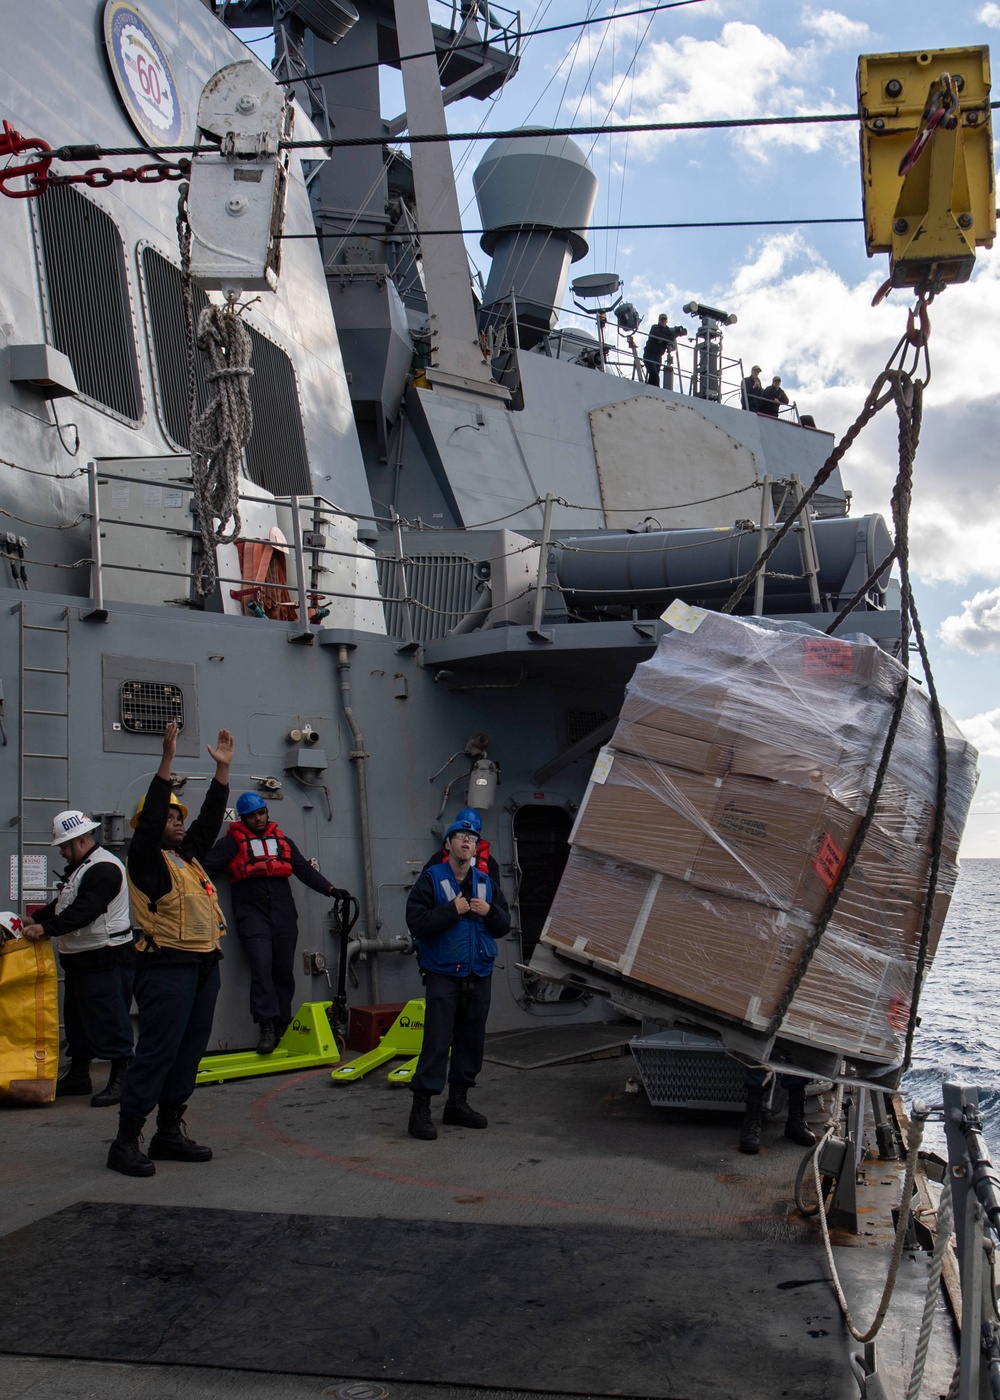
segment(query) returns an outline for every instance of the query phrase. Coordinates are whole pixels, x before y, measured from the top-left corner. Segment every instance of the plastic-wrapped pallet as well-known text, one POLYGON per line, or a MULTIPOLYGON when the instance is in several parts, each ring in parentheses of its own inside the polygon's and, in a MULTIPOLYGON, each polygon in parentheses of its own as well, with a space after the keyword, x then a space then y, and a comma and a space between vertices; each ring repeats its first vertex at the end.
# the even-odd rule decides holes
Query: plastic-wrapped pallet
MULTIPOLYGON (((847 857, 870 799, 896 698, 907 677, 902 667, 868 639, 830 639, 804 626, 740 619, 675 604, 665 616, 677 629, 665 635, 654 657, 636 669, 611 744, 601 752, 571 836, 573 849, 542 939, 566 955, 759 1030, 768 1026, 847 857)), ((874 819, 838 905, 781 1025, 781 1037, 891 1066, 899 1061, 909 1013, 929 869, 937 780, 936 746, 929 701, 912 681, 874 819)), ((933 956, 957 873, 957 849, 977 780, 976 753, 947 718, 948 788, 943 856, 928 948, 933 956)))

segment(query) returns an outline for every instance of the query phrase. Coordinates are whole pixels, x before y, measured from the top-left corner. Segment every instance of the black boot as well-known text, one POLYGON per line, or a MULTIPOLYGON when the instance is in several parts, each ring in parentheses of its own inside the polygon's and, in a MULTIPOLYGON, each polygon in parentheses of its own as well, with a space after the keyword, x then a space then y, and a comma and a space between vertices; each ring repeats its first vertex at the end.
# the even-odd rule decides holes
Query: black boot
POLYGON ((277 1039, 274 1020, 270 1018, 259 1022, 259 1039, 256 1047, 256 1053, 263 1056, 267 1056, 273 1053, 277 1043, 277 1039))
POLYGON ((476 1129, 484 1129, 489 1125, 486 1116, 474 1110, 467 1102, 467 1085, 450 1085, 449 1096, 443 1111, 443 1122, 446 1124, 476 1129))
POLYGON ((413 1089, 413 1101, 408 1123, 408 1131, 410 1136, 422 1140, 435 1140, 438 1136, 437 1131, 431 1119, 430 1110, 431 1092, 413 1089))
POLYGON ((285 1033, 291 1024, 291 1018, 284 1018, 278 1017, 273 1021, 276 1046, 280 1044, 285 1033))
POLYGON ((740 1152, 750 1155, 759 1154, 762 1124, 763 1094, 762 1090, 747 1090, 745 1113, 740 1129, 739 1144, 740 1152))
POLYGON ((132 1062, 131 1057, 112 1060, 109 1078, 104 1089, 93 1096, 90 1104, 95 1107, 104 1107, 118 1105, 121 1100, 126 1072, 132 1062))
POLYGON ((208 1146, 197 1144, 188 1137, 185 1131, 183 1116, 187 1104, 159 1105, 157 1116, 157 1130, 150 1142, 149 1157, 158 1160, 173 1160, 189 1162, 205 1162, 212 1158, 212 1149, 208 1146))
POLYGON ((107 1167, 129 1176, 148 1177, 155 1174, 155 1164, 140 1150, 141 1131, 145 1121, 144 1116, 120 1114, 117 1138, 110 1146, 107 1161, 107 1167))
POLYGON ((71 1096, 80 1096, 93 1093, 93 1086, 89 1072, 90 1060, 73 1058, 67 1073, 57 1081, 56 1090, 56 1097, 71 1096))
POLYGON ((800 1146, 807 1147, 815 1145, 817 1138, 805 1119, 805 1083, 798 1079, 788 1091, 787 1115, 783 1135, 800 1146))

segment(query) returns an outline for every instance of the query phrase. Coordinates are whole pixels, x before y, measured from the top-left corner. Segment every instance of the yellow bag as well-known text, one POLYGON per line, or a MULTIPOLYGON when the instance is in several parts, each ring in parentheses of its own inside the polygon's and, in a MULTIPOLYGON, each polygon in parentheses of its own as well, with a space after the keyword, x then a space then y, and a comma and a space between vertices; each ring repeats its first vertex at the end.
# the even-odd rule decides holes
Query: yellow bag
POLYGON ((46 938, 36 942, 16 939, 0 943, 0 1103, 47 1104, 54 1100, 58 1066, 59 1025, 56 963, 50 940, 46 938))

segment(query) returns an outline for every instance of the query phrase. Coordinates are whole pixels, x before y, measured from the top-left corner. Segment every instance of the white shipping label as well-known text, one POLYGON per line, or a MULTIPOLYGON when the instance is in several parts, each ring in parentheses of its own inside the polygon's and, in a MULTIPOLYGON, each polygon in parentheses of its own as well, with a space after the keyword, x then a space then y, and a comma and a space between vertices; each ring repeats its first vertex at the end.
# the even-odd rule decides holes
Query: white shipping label
POLYGON ((695 632, 708 614, 706 610, 686 604, 679 600, 675 600, 662 615, 661 619, 677 630, 690 633, 695 632))
POLYGON ((611 770, 614 758, 614 751, 607 747, 603 747, 598 754, 591 776, 591 781, 604 785, 611 770))
POLYGON ((144 489, 144 498, 146 506, 155 507, 162 507, 163 503, 163 487, 158 485, 151 485, 147 484, 144 489))
POLYGON ((164 494, 163 504, 167 508, 181 508, 183 505, 183 492, 171 490, 167 489, 164 494))
POLYGON ((128 483, 114 483, 111 488, 111 509, 124 510, 128 508, 130 504, 130 487, 128 483))
MULTIPOLYGON (((44 855, 25 855, 23 859, 23 867, 26 886, 24 900, 31 903, 48 902, 48 893, 46 888, 48 876, 48 857, 44 855)), ((10 899, 12 903, 19 900, 19 886, 17 856, 13 854, 10 858, 10 899)))

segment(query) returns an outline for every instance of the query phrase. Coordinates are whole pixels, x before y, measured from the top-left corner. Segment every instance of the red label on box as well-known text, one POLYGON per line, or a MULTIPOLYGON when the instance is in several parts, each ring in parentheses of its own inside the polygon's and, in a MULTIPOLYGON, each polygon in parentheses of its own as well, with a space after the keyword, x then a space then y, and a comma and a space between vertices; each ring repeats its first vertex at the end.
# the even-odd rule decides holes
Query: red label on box
POLYGON ((828 891, 832 891, 846 858, 846 854, 838 846, 829 833, 825 833, 823 837, 816 855, 813 861, 813 867, 828 891))
POLYGON ((850 675, 855 667, 851 646, 832 639, 817 639, 805 639, 803 646, 803 676, 823 676, 850 675))

